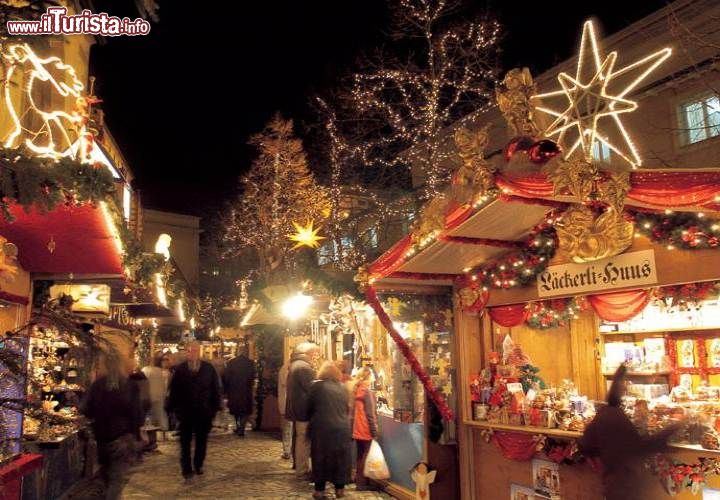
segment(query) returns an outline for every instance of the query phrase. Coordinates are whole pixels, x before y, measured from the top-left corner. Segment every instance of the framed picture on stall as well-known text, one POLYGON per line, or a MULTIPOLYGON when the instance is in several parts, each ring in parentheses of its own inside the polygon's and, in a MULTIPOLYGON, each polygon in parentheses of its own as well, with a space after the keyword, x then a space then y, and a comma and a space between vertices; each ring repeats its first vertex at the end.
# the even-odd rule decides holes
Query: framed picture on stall
POLYGON ((551 500, 555 500, 560 497, 551 497, 537 492, 531 488, 526 486, 515 484, 511 484, 510 495, 510 500, 551 500))
MULTIPOLYGON (((536 492, 545 495, 549 498, 556 498, 560 493, 560 472, 558 464, 545 460, 536 459, 532 461, 533 479, 533 487, 536 492)), ((542 498, 541 496, 536 498, 542 498)))

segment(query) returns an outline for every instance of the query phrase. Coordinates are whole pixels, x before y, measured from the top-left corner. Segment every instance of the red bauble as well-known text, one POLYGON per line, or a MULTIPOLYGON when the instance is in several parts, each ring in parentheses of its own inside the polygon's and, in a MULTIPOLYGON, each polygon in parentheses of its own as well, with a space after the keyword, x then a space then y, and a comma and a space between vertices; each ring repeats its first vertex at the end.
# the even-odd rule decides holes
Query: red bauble
POLYGON ((514 154, 518 151, 526 151, 530 149, 536 141, 532 137, 528 136, 517 136, 510 140, 508 144, 505 149, 505 157, 507 161, 510 161, 514 154))
POLYGON ((543 139, 533 144, 528 151, 529 156, 531 161, 537 164, 541 164, 545 163, 557 155, 561 154, 561 150, 557 143, 548 139, 543 139))

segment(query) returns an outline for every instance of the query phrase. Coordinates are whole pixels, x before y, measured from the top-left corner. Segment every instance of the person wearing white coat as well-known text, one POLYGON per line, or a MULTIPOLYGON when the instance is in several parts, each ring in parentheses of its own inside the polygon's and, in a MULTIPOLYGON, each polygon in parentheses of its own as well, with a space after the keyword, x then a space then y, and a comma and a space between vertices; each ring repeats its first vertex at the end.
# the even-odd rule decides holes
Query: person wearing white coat
POLYGON ((281 418, 281 423, 283 451, 282 459, 291 459, 293 428, 293 423, 285 418, 287 391, 287 380, 289 368, 289 361, 286 361, 281 367, 278 374, 278 407, 281 418))

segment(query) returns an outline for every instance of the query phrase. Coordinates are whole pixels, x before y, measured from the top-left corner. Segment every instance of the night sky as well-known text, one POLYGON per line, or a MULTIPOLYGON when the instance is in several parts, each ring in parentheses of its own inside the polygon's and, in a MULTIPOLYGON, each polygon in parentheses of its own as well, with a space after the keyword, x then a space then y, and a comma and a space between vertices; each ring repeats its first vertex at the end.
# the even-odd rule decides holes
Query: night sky
MULTIPOLYGON (((386 0, 357 0, 231 1, 207 3, 160 0, 160 22, 153 25, 150 36, 116 37, 92 48, 91 71, 97 78, 96 92, 103 100, 106 120, 136 176, 136 184, 147 207, 205 216, 213 215, 237 193, 237 177, 250 166, 253 151, 245 144, 249 135, 259 131, 276 110, 296 120, 301 126, 315 121, 309 104, 314 95, 336 87, 339 77, 351 71, 359 56, 387 42, 382 32, 389 24, 386 0)), ((530 2, 497 0, 487 3, 471 2, 474 12, 490 12, 504 25, 503 60, 505 68, 529 65, 534 75, 575 53, 582 22, 592 15, 600 21, 604 33, 612 33, 665 5, 666 1, 619 2, 530 2)), ((137 18, 131 0, 95 1, 96 11, 137 18)))

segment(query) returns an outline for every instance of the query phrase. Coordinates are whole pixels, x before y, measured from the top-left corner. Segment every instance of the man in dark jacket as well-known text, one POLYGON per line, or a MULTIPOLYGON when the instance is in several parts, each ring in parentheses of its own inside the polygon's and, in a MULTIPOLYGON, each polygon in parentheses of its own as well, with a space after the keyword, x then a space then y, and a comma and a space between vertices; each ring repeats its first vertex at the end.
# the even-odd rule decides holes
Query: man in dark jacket
POLYGON ((224 391, 228 399, 228 410, 236 418, 236 434, 241 437, 245 435, 245 430, 247 421, 253 410, 253 385, 255 377, 255 365, 247 356, 246 348, 241 348, 239 354, 234 358, 228 362, 222 377, 224 391))
POLYGON ((82 405, 82 411, 92 422, 92 427, 98 447, 98 460, 101 466, 106 489, 105 499, 119 499, 126 479, 135 443, 140 437, 140 430, 143 420, 138 386, 128 380, 127 373, 115 357, 105 357, 104 362, 105 373, 93 382, 82 405))
POLYGON ((179 419, 182 473, 186 480, 190 480, 193 475, 193 471, 198 474, 203 474, 203 465, 206 454, 208 436, 215 416, 220 409, 220 397, 219 380, 216 372, 212 365, 200 359, 200 346, 196 343, 192 343, 187 346, 187 360, 178 366, 171 380, 168 402, 168 411, 173 411, 179 419), (191 443, 195 435, 195 453, 191 464, 191 443))
POLYGON ((308 408, 310 388, 316 376, 316 371, 315 367, 320 357, 320 349, 315 343, 305 342, 298 345, 291 356, 287 382, 287 394, 285 418, 293 422, 295 431, 294 455, 296 472, 298 477, 305 479, 309 477, 310 442, 307 435, 309 416, 308 408))

